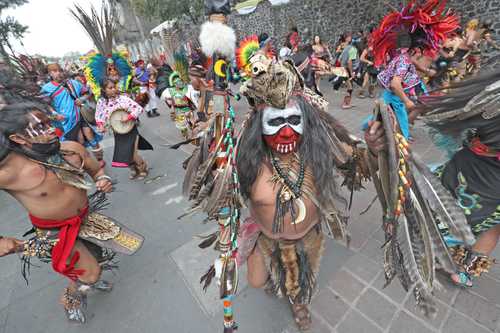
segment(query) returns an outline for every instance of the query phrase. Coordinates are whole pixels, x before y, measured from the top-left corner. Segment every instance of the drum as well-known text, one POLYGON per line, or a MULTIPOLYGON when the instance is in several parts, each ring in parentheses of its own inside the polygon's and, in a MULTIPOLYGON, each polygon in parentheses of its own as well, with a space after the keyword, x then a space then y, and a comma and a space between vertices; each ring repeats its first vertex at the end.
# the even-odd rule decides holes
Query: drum
POLYGON ((80 109, 80 113, 82 117, 87 123, 92 125, 96 125, 95 119, 96 107, 95 103, 85 103, 80 109))
POLYGON ((332 67, 330 71, 330 74, 335 75, 339 77, 347 78, 349 76, 347 70, 343 67, 332 67))
POLYGON ((114 132, 118 134, 126 134, 130 132, 134 127, 135 125, 135 121, 131 120, 132 121, 122 122, 122 120, 124 116, 128 116, 128 112, 124 109, 117 109, 111 113, 109 117, 109 125, 114 132))

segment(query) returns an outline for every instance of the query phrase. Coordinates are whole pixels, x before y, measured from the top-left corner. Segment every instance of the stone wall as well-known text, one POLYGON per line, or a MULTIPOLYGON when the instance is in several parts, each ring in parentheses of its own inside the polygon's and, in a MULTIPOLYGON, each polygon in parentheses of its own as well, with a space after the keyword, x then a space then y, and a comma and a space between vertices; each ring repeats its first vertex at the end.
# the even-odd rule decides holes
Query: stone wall
MULTIPOLYGON (((308 41, 315 35, 319 35, 332 46, 342 33, 346 31, 357 31, 377 24, 382 17, 389 11, 389 3, 399 9, 401 1, 393 0, 291 0, 288 4, 279 6, 271 6, 270 2, 264 0, 252 14, 244 15, 232 14, 229 19, 229 25, 235 29, 239 38, 252 34, 258 34, 266 32, 273 37, 277 48, 281 47, 292 23, 297 26, 303 41, 308 41)), ((500 36, 500 0, 448 0, 448 7, 454 9, 460 16, 464 24, 470 18, 491 19, 495 22, 494 28, 496 33, 494 37, 500 36)), ((187 21, 180 20, 178 26, 180 40, 190 40, 198 37, 199 28, 187 21)))
MULTIPOLYGON (((345 31, 357 31, 361 29, 366 29, 372 25, 376 25, 379 21, 389 10, 388 2, 399 9, 401 1, 345 0, 291 0, 289 4, 273 7, 266 1, 260 4, 256 11, 248 15, 241 16, 236 14, 231 15, 230 25, 234 27, 239 35, 244 35, 265 32, 274 37, 278 45, 282 44, 292 23, 296 24, 304 40, 309 40, 315 35, 319 35, 326 41, 332 43, 345 31)), ((497 22, 494 26, 497 37, 500 33, 500 0, 448 0, 448 7, 453 8, 460 16, 464 23, 471 18, 490 19, 497 22)))

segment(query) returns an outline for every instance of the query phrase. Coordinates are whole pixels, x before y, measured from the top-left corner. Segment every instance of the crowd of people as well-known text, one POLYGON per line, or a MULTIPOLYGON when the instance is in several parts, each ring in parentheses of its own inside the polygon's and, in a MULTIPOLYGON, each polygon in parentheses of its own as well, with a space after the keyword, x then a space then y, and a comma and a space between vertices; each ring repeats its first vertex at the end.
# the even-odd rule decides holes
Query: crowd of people
POLYGON ((3 66, 0 85, 0 187, 25 206, 33 226, 28 240, 0 236, 0 256, 20 252, 26 274, 33 257, 52 263, 54 270, 71 280, 61 299, 69 320, 85 323, 85 307, 88 290, 111 291, 112 283, 101 279, 101 271, 112 268, 115 253, 132 254, 141 248, 143 236, 99 212, 114 184, 108 174, 101 141, 110 129, 115 142, 111 167, 130 168, 130 181, 148 177, 148 164, 138 152, 154 148, 141 133, 140 118, 144 111, 149 119, 159 116, 158 109, 167 107, 180 137, 178 145, 194 145, 194 153, 182 164, 186 171, 183 190, 192 205, 186 214, 202 211, 220 227, 199 246, 203 248, 213 246, 221 253, 201 280, 206 288, 214 278, 219 283, 224 306, 224 332, 231 332, 236 327, 231 306, 236 292, 238 267, 247 263, 249 285, 288 298, 295 323, 302 332, 310 329, 312 319, 309 309, 324 251, 325 235, 348 242, 349 199, 343 198, 338 180, 352 192, 362 190, 364 182, 373 181, 383 210, 384 249, 384 272, 388 283, 397 276, 406 290, 413 290, 418 304, 428 316, 436 311, 433 298, 435 269, 444 269, 457 286, 472 287, 474 280, 489 269, 495 260, 490 257, 500 238, 500 104, 500 72, 490 51, 500 49, 494 38, 491 21, 471 20, 461 29, 458 17, 435 0, 423 3, 411 2, 399 11, 393 9, 379 24, 354 33, 344 32, 335 45, 328 45, 317 35, 309 42, 302 41, 298 27, 291 28, 279 51, 267 33, 245 37, 237 48, 235 32, 228 26, 229 1, 206 1, 208 21, 202 25, 199 40, 172 43, 161 60, 131 62, 127 53, 115 51, 110 43, 112 31, 97 31, 93 19, 109 25, 114 18, 106 5, 100 18, 77 7, 72 11, 92 38, 97 50, 86 55, 83 66, 65 70, 55 62, 40 69, 40 60, 16 56, 17 69, 3 66), (341 108, 352 109, 352 96, 374 99, 374 115, 358 121, 365 131, 364 140, 353 136, 331 113, 320 89, 321 78, 327 77, 335 89, 346 89, 341 108), (422 118, 437 144, 448 152, 450 160, 432 171, 412 152, 411 124, 422 118), (250 110, 243 125, 238 129, 231 100, 246 97, 250 110), (240 222, 242 207, 248 207, 250 218, 240 222), (85 175, 93 179, 98 192, 88 195, 91 185, 85 175), (230 85, 240 85, 240 95, 229 89, 230 85))

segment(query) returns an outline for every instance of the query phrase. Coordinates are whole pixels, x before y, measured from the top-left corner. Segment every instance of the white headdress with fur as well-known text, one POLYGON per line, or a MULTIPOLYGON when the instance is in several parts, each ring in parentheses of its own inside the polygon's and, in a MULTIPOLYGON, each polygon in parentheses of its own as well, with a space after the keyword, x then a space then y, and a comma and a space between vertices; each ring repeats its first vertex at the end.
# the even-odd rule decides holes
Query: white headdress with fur
POLYGON ((205 55, 211 57, 215 52, 228 59, 233 59, 234 57, 236 45, 236 36, 235 32, 231 27, 219 22, 213 22, 207 21, 201 26, 200 43, 203 51, 205 55))

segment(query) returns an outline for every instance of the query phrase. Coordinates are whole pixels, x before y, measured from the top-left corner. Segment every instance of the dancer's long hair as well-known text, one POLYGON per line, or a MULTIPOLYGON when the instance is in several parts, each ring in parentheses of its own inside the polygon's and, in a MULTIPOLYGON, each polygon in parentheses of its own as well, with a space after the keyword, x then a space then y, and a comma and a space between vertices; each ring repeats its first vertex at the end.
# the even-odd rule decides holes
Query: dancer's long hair
MULTIPOLYGON (((330 144, 332 136, 336 136, 340 140, 349 144, 352 143, 347 130, 338 123, 335 119, 325 112, 319 111, 309 104, 301 97, 295 97, 299 107, 303 112, 303 119, 304 129, 299 146, 299 154, 305 161, 306 165, 312 172, 317 192, 317 197, 322 205, 336 200, 345 206, 346 201, 339 192, 339 186, 337 182, 339 175, 336 169, 340 166, 336 164, 334 156, 339 155, 334 150, 343 148, 330 144), (327 128, 333 128, 335 133, 329 133, 327 128), (325 122, 329 123, 326 127, 325 122)), ((237 165, 239 172, 240 188, 244 199, 249 200, 251 193, 251 187, 261 172, 262 164, 269 155, 269 151, 263 139, 262 120, 262 112, 254 111, 249 119, 240 140, 237 158, 237 165)))

